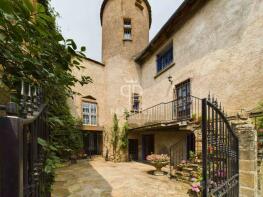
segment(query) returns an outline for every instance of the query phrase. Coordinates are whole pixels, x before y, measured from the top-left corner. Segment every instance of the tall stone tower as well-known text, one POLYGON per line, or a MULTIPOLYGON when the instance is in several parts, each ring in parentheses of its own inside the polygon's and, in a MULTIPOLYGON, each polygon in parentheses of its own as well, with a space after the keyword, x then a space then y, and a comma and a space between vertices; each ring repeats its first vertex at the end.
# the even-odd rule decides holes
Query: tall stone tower
MULTIPOLYGON (((123 120, 125 110, 131 110, 131 98, 133 93, 140 93, 140 70, 139 65, 136 64, 134 60, 137 55, 149 44, 149 30, 151 23, 151 8, 147 0, 104 0, 101 9, 102 40, 102 60, 105 65, 106 87, 105 109, 106 111, 105 134, 110 137, 113 116, 115 112, 119 119, 123 120)), ((107 137, 105 137, 104 144, 106 145, 107 137)))
POLYGON ((151 23, 151 8, 147 0, 104 0, 101 9, 102 40, 102 56, 103 62, 107 64, 107 63, 112 57, 121 55, 121 56, 126 58, 131 59, 145 48, 149 41, 149 30, 151 23))

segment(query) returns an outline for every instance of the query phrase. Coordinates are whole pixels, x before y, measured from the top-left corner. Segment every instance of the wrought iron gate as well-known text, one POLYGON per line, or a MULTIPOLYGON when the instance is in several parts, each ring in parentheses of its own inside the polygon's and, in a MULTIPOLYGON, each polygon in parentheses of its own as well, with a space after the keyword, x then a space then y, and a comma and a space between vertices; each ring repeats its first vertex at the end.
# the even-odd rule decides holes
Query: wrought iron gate
POLYGON ((202 99, 202 137, 203 145, 202 143, 203 165, 203 197, 213 196, 220 197, 239 197, 239 155, 238 148, 239 144, 238 139, 230 125, 221 106, 214 99, 211 100, 209 95, 209 99, 202 99))
POLYGON ((11 102, 5 106, 0 106, 0 110, 4 110, 6 112, 6 116, 0 117, 0 197, 50 197, 51 195, 47 185, 51 177, 44 172, 44 166, 46 159, 46 152, 38 142, 39 138, 48 141, 49 137, 48 114, 47 105, 43 104, 43 95, 41 89, 35 87, 35 91, 33 95, 31 93, 31 86, 29 85, 26 92, 24 84, 22 81, 21 92, 20 112, 19 114, 17 104, 11 102))

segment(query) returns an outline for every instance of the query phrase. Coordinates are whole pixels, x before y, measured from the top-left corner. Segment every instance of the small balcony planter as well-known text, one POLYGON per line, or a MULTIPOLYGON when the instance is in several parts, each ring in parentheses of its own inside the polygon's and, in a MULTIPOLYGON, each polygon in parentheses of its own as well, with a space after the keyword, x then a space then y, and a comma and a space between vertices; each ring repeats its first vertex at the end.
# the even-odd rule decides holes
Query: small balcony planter
POLYGON ((146 159, 147 159, 148 162, 156 168, 156 169, 153 174, 156 176, 163 176, 164 174, 164 173, 161 169, 165 166, 169 164, 170 157, 169 159, 168 155, 163 154, 159 155, 155 154, 150 154, 152 155, 148 155, 146 159))

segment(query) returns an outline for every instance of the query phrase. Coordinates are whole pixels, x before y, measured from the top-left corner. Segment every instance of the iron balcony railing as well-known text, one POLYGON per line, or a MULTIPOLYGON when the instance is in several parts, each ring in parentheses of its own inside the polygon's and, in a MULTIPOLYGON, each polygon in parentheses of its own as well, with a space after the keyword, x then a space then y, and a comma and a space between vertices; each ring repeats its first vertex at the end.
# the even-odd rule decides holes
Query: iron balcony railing
POLYGON ((200 122, 201 116, 201 99, 198 98, 193 96, 187 96, 165 103, 161 103, 136 113, 131 114, 128 118, 128 123, 130 128, 132 129, 164 123, 176 122, 185 121, 200 122))

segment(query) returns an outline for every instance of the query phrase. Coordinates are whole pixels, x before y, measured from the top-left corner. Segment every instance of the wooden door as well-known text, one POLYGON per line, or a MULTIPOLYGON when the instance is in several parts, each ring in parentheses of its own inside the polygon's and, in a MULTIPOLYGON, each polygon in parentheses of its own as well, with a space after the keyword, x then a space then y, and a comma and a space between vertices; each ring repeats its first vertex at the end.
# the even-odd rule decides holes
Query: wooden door
POLYGON ((154 153, 154 135, 143 135, 142 138, 142 154, 143 158, 141 159, 146 160, 146 157, 149 155, 154 153))
POLYGON ((138 139, 129 139, 128 144, 129 144, 128 148, 129 158, 130 161, 138 161, 138 139))

